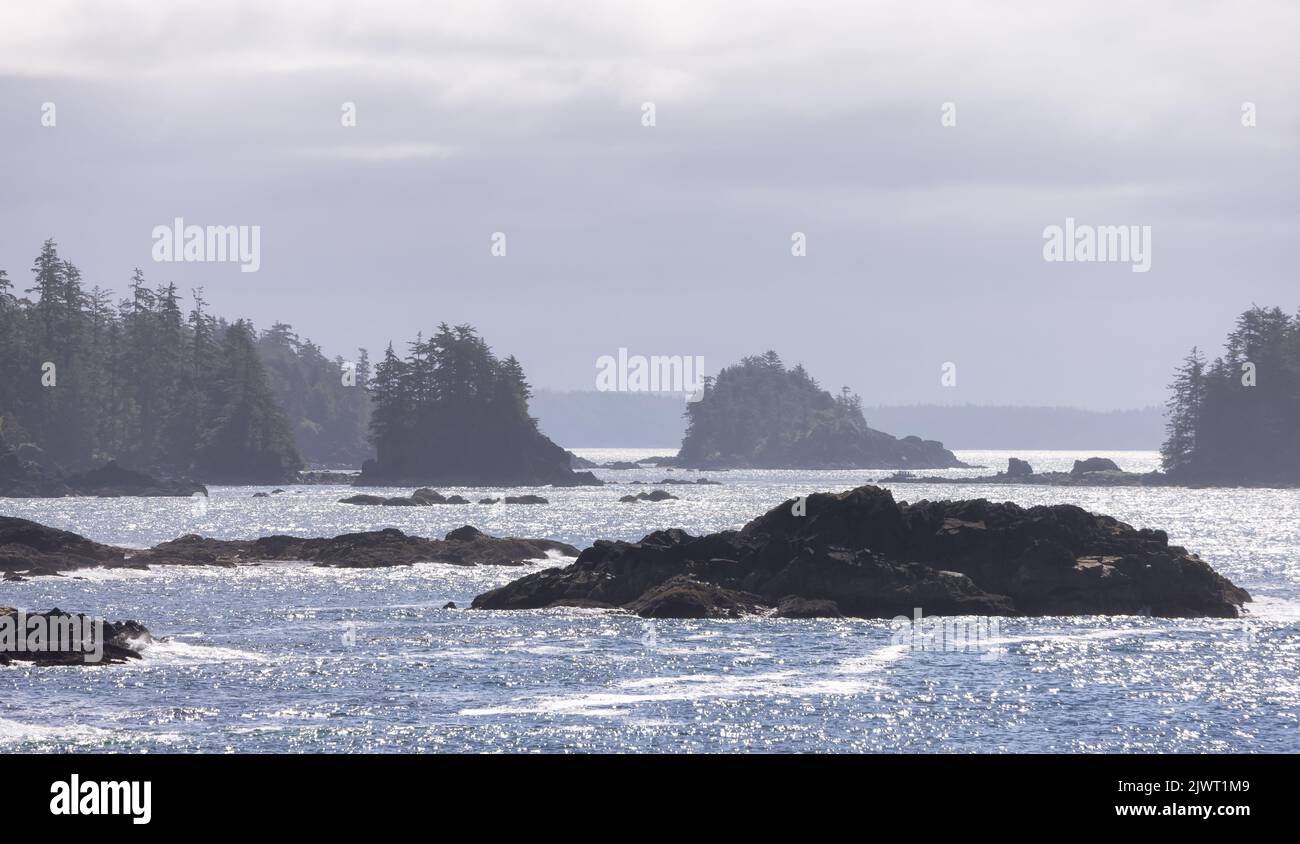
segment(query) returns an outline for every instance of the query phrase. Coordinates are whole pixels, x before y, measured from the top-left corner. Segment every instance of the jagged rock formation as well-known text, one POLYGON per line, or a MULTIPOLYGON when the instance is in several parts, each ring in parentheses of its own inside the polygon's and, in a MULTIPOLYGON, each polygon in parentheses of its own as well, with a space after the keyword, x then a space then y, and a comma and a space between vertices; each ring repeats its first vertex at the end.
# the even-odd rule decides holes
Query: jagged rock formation
POLYGON ((680 530, 660 530, 635 543, 598 541, 567 568, 542 570, 475 598, 477 609, 524 609, 566 605, 618 607, 649 616, 718 617, 783 606, 787 615, 909 616, 918 606, 928 615, 1012 615, 1149 614, 1173 617, 1234 617, 1250 596, 1186 550, 1169 544, 1162 530, 1136 529, 1107 516, 1093 514, 1071 505, 1024 507, 984 500, 896 503, 888 490, 866 485, 843 493, 809 495, 800 509, 788 500, 739 530, 694 537, 680 530))

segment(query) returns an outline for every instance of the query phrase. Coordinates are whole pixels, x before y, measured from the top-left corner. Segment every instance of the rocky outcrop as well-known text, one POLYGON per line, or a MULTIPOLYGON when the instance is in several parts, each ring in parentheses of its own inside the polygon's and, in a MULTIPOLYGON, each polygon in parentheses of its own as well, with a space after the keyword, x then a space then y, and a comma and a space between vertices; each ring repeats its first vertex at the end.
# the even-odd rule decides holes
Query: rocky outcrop
POLYGON ((658 502, 668 500, 678 500, 678 497, 671 494, 663 490, 655 490, 651 492, 641 492, 634 495, 624 495, 618 500, 622 503, 653 502, 658 502))
POLYGON ((450 532, 441 540, 410 536, 395 528, 339 535, 329 539, 274 535, 252 540, 219 540, 187 535, 131 556, 131 563, 138 565, 235 565, 271 561, 303 561, 331 567, 382 567, 428 562, 466 566, 481 565, 520 566, 530 560, 545 559, 553 552, 576 557, 578 549, 564 543, 543 539, 493 538, 467 525, 450 532))
POLYGON ((123 467, 111 460, 98 469, 66 475, 22 458, 17 451, 7 448, 0 439, 0 497, 33 498, 80 496, 93 497, 160 496, 188 496, 198 493, 207 495, 206 487, 194 481, 159 479, 138 471, 123 467))
POLYGON ((160 479, 119 465, 114 461, 109 461, 101 468, 68 476, 62 480, 69 490, 69 495, 108 497, 139 496, 188 496, 198 493, 207 495, 206 487, 194 481, 160 479))
POLYGON ((79 535, 19 518, 0 516, 0 571, 12 573, 22 572, 30 575, 45 575, 91 567, 120 567, 126 565, 126 550, 94 542, 79 535))
POLYGON ((448 504, 469 504, 468 500, 458 495, 445 496, 433 490, 426 488, 416 489, 410 496, 401 496, 387 497, 368 494, 358 494, 340 500, 339 503, 358 505, 398 506, 428 506, 448 504))
POLYGON ((572 453, 573 452, 566 451, 569 457, 570 464, 570 468, 576 471, 598 468, 599 464, 595 462, 572 453))
POLYGON ((531 560, 547 559, 552 552, 575 557, 580 551, 572 545, 550 540, 489 536, 468 525, 453 530, 440 540, 409 536, 396 528, 346 534, 327 539, 275 535, 252 540, 220 540, 188 534, 143 551, 120 548, 93 542, 76 534, 16 518, 0 516, 0 573, 19 576, 51 575, 93 567, 132 568, 173 565, 233 566, 271 561, 301 561, 336 567, 378 567, 430 562, 467 566, 476 565, 520 566, 531 560))
POLYGON ((80 638, 81 648, 73 647, 65 638, 53 636, 47 632, 42 647, 33 648, 30 633, 34 622, 49 632, 58 627, 77 629, 93 636, 100 634, 88 632, 93 629, 96 621, 81 614, 74 615, 55 608, 45 613, 22 613, 14 608, 0 607, 0 666, 23 662, 46 666, 76 666, 117 664, 140 658, 139 646, 153 640, 149 631, 138 621, 102 622, 102 645, 80 638), (27 637, 26 648, 18 649, 13 637, 21 625, 27 637), (87 651, 93 652, 88 660, 87 651))
POLYGON ((1235 617, 1249 595, 1182 548, 1169 545, 1162 530, 1139 530, 1107 516, 1093 514, 1071 505, 1024 507, 984 500, 896 503, 888 490, 866 485, 843 493, 809 495, 800 509, 789 500, 738 530, 695 537, 678 530, 657 531, 634 543, 598 541, 567 568, 544 570, 478 596, 472 604, 477 609, 522 609, 569 605, 614 607, 659 616, 679 611, 690 617, 725 616, 760 608, 785 607, 784 614, 802 618, 813 612, 864 617, 910 615, 918 606, 928 615, 1023 615, 1148 614, 1173 617, 1235 617))
POLYGON ((1012 456, 1008 461, 1008 466, 1005 474, 1011 478, 1022 478, 1031 476, 1034 474, 1032 466, 1026 461, 1012 456))
POLYGON ((1092 457, 1085 460, 1076 460, 1070 472, 1053 471, 1035 473, 1028 462, 1010 457, 1007 471, 993 475, 966 477, 919 476, 909 472, 899 472, 884 478, 882 482, 892 484, 901 483, 952 484, 958 485, 1019 484, 1050 486, 1165 486, 1178 485, 1169 475, 1157 471, 1142 473, 1124 471, 1108 458, 1092 457))
POLYGON ((1075 477, 1079 477, 1085 474, 1093 472, 1122 472, 1121 468, 1111 459, 1099 457, 1091 457, 1084 460, 1076 460, 1071 470, 1070 474, 1075 477))

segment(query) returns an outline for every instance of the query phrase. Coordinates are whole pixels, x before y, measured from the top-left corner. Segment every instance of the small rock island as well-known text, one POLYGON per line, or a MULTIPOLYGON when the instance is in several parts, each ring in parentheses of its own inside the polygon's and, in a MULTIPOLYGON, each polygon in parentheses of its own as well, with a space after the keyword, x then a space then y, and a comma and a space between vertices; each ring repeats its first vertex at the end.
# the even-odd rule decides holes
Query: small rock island
POLYGON ((869 427, 864 417, 860 398, 849 394, 847 388, 838 397, 821 388, 800 364, 788 370, 777 354, 770 351, 763 355, 744 358, 740 363, 723 369, 715 379, 706 379, 700 399, 687 405, 688 427, 678 455, 670 464, 693 469, 749 468, 794 469, 912 468, 917 469, 961 468, 967 466, 939 442, 912 436, 898 438, 869 427))
POLYGON ((655 531, 637 542, 598 541, 568 567, 542 570, 476 597, 472 607, 483 610, 513 610, 565 606, 621 608, 648 617, 733 617, 751 612, 798 616, 849 616, 883 618, 911 614, 918 607, 933 615, 1149 615, 1167 617, 1236 617, 1250 595, 1183 548, 1170 545, 1163 530, 1140 529, 1072 505, 1023 507, 984 500, 896 502, 890 492, 872 485, 836 494, 822 493, 783 503, 739 529, 696 537, 676 529, 655 531))

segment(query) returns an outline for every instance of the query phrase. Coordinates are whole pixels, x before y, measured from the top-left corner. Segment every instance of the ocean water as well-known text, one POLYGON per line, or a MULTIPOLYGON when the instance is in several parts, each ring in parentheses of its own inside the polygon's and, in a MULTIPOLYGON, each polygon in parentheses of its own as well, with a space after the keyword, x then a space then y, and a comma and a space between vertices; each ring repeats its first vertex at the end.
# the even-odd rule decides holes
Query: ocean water
MULTIPOLYGON (((65 609, 143 621, 159 638, 131 665, 77 668, 0 667, 0 752, 53 750, 138 752, 411 751, 555 752, 936 751, 1296 752, 1300 737, 1300 490, 996 487, 908 484, 893 490, 899 499, 990 497, 1025 504, 1072 502, 1142 527, 1159 527, 1256 596, 1247 618, 1168 620, 1134 617, 997 619, 991 646, 972 652, 910 648, 888 620, 651 621, 588 609, 498 613, 442 609, 534 569, 421 565, 378 570, 323 569, 301 564, 84 573, 0 585, 0 605, 65 609)), ((736 471, 709 473, 644 469, 597 472, 612 481, 710 477, 724 485, 669 488, 681 501, 621 505, 616 498, 641 487, 518 490, 545 495, 549 505, 371 508, 336 504, 345 487, 291 487, 266 499, 251 495, 266 488, 216 487, 208 503, 179 499, 0 499, 0 512, 76 531, 99 541, 143 547, 189 532, 232 538, 277 533, 324 536, 389 526, 431 537, 468 522, 492 534, 549 537, 583 546, 596 538, 636 539, 659 527, 682 527, 694 533, 737 527, 788 497, 876 482, 885 471, 736 471)), ((1001 469, 1012 454, 1041 469, 1065 468, 1094 452, 959 452, 965 461, 1001 469)), ((672 453, 666 448, 579 451, 597 461, 672 453)), ((1155 468, 1155 452, 1106 452, 1126 470, 1155 468)), ((444 488, 475 500, 502 490, 444 488)), ((986 470, 950 470, 939 475, 983 474, 986 470)))

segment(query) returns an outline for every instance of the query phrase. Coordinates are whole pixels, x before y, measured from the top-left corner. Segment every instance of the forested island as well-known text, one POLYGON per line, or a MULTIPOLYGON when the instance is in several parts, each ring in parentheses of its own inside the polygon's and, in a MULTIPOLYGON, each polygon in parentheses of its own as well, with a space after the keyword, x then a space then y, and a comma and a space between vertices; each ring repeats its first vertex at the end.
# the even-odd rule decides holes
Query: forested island
POLYGON ((498 359, 470 326, 442 326, 434 336, 414 342, 403 359, 390 349, 373 374, 365 348, 351 361, 329 357, 282 321, 259 334, 248 320, 227 321, 209 314, 201 290, 195 290, 187 313, 175 284, 150 286, 138 268, 129 279, 128 296, 114 303, 112 293, 96 285, 87 290, 79 269, 47 239, 32 267, 33 285, 23 291, 0 270, 0 486, 0 495, 187 494, 199 484, 277 484, 294 482, 305 465, 364 466, 362 483, 431 483, 483 485, 599 484, 595 476, 570 469, 570 455, 541 434, 528 412, 529 388, 516 358, 498 359))
POLYGON ((489 485, 600 485, 591 472, 574 472, 570 454, 541 433, 527 409, 531 391, 517 358, 499 359, 471 326, 442 324, 431 338, 416 337, 407 354, 400 358, 389 344, 369 386, 374 405, 370 426, 377 457, 364 463, 358 485, 431 484, 474 486, 489 485))
POLYGON ((746 357, 738 364, 724 368, 716 378, 705 378, 701 399, 687 405, 688 425, 675 465, 691 468, 791 468, 814 469, 880 468, 949 468, 966 466, 939 442, 915 437, 898 438, 869 427, 863 415, 861 399, 846 388, 836 397, 821 387, 800 364, 788 370, 774 350, 763 355, 746 357))
MULTIPOLYGON (((331 357, 282 321, 259 333, 247 319, 226 320, 209 313, 200 288, 185 306, 175 284, 150 285, 138 268, 129 278, 126 297, 84 283, 78 266, 61 256, 53 239, 45 241, 31 268, 32 286, 24 289, 0 271, 0 495, 185 494, 203 484, 291 483, 306 465, 362 468, 362 485, 565 485, 601 483, 588 472, 574 472, 570 455, 543 434, 528 409, 532 393, 518 359, 497 357, 471 325, 440 325, 430 338, 418 337, 401 357, 390 347, 375 367, 364 348, 352 360, 331 357)), ((1017 483, 1292 486, 1300 483, 1300 318, 1274 308, 1252 307, 1239 317, 1222 354, 1211 362, 1195 347, 1178 369, 1172 384, 1161 473, 1010 474, 981 480, 1017 483)), ((832 396, 800 365, 789 368, 770 350, 705 378, 700 399, 686 405, 687 428, 678 455, 657 463, 699 469, 758 468, 926 470, 965 466, 942 443, 913 436, 897 438, 868 426, 860 399, 846 388, 832 396)))
POLYGON ((1198 348, 1193 348, 1175 374, 1168 406, 1168 437, 1162 449, 1162 463, 1172 482, 1186 484, 1289 486, 1300 484, 1300 316, 1291 317, 1279 308, 1252 307, 1239 316, 1234 330, 1228 335, 1223 354, 1209 363, 1198 348))

